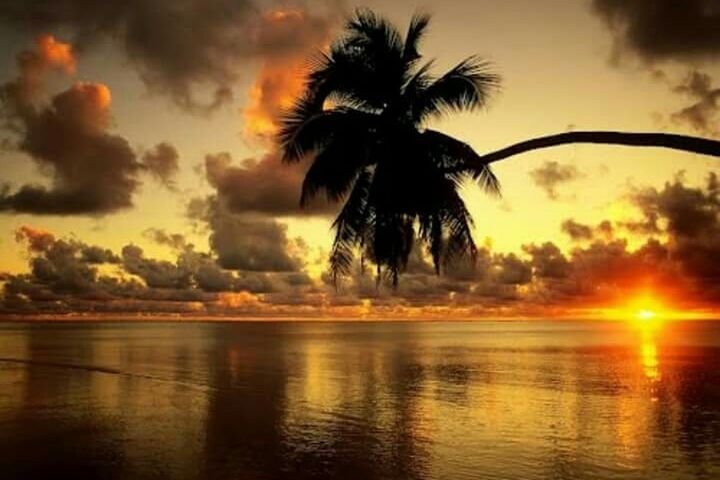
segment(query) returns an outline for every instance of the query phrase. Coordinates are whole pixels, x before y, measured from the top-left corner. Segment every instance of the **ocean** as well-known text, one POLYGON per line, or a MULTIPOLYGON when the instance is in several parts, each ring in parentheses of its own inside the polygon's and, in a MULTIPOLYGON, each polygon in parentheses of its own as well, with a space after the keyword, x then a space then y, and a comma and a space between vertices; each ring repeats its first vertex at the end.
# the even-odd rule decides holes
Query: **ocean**
POLYGON ((112 322, 0 323, 0 480, 50 479, 366 479, 576 479, 720 479, 720 322, 703 321, 640 325, 632 322, 581 322, 536 320, 497 322, 358 322, 116 323, 112 322))

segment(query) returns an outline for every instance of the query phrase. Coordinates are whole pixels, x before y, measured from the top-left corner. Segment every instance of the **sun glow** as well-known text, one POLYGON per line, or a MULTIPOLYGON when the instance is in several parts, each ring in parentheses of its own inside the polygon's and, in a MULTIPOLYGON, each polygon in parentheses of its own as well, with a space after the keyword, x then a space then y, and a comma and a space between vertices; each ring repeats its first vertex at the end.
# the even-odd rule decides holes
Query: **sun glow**
POLYGON ((658 324, 681 315, 677 312, 674 312, 666 303, 663 299, 652 293, 646 292, 632 297, 626 302, 615 307, 606 310, 606 316, 614 320, 627 321, 645 326, 658 324))
POLYGON ((638 311, 635 314, 635 318, 640 321, 649 321, 653 320, 658 317, 657 316, 657 312, 656 312, 652 310, 643 309, 638 311))

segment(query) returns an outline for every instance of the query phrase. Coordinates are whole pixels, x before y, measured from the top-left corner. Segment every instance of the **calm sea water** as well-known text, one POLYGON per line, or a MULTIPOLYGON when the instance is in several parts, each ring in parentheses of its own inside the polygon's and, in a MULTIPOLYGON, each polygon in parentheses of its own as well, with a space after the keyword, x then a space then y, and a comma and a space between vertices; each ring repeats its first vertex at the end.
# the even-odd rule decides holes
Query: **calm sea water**
POLYGON ((658 329, 634 327, 623 323, 533 322, 431 323, 166 323, 0 324, 0 477, 4 480, 41 478, 96 479, 610 479, 720 479, 720 323, 696 322, 670 324, 658 329))

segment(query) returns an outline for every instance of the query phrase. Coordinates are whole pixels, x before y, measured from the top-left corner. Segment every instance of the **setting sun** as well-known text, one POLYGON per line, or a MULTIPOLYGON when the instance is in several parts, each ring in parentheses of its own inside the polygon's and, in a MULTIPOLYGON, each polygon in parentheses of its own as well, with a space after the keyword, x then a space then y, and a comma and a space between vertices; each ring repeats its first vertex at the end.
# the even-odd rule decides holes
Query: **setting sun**
POLYGON ((657 313, 655 311, 649 310, 641 310, 637 312, 636 312, 635 316, 638 320, 647 321, 655 319, 657 317, 657 313))
POLYGON ((627 308, 630 317, 639 322, 646 322, 657 321, 669 311, 662 301, 651 293, 646 293, 637 297, 630 302, 627 308))
POLYGON ((682 316, 669 307, 667 300, 661 298, 658 293, 646 292, 634 296, 629 300, 614 307, 608 308, 606 312, 607 317, 615 320, 628 321, 644 325, 652 324, 656 324, 673 317, 682 316))

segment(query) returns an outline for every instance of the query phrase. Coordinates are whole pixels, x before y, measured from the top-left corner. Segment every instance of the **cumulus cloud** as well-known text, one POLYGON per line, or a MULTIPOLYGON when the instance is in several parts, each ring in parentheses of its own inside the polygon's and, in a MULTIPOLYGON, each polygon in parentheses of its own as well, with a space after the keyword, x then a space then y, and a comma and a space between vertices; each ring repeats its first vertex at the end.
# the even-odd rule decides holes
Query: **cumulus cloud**
POLYGON ((47 177, 48 184, 27 184, 12 192, 8 185, 0 191, 0 210, 22 213, 67 215, 78 214, 100 215, 132 207, 132 196, 140 185, 139 174, 147 172, 164 182, 169 182, 177 169, 176 153, 170 145, 162 144, 139 161, 126 138, 110 133, 112 96, 109 87, 99 83, 77 82, 66 90, 51 97, 49 104, 39 103, 43 92, 45 75, 54 70, 69 72, 75 69, 75 59, 71 46, 48 36, 39 37, 34 49, 22 52, 18 56, 19 77, 0 87, 0 102, 6 126, 18 137, 15 147, 35 161, 43 175, 47 177))
POLYGON ((717 174, 709 174, 705 188, 694 188, 686 185, 682 176, 678 176, 671 182, 667 182, 662 189, 649 188, 637 190, 631 198, 644 214, 644 220, 640 223, 652 233, 660 233, 669 237, 669 244, 673 259, 681 265, 684 272, 705 289, 707 294, 719 298, 720 290, 718 283, 720 276, 720 189, 717 174))
POLYGON ((316 2, 312 13, 304 9, 305 2, 283 3, 283 10, 266 12, 260 3, 250 0, 166 0, 117 2, 113 0, 3 0, 0 4, 0 22, 22 31, 41 32, 62 30, 72 34, 74 43, 82 50, 89 50, 103 41, 110 41, 122 50, 151 92, 167 95, 180 107, 196 113, 205 113, 215 109, 233 97, 233 88, 251 60, 282 57, 318 46, 317 42, 338 18, 337 2, 316 2))
POLYGON ((172 257, 161 259, 149 257, 142 246, 129 244, 118 253, 74 239, 60 238, 43 229, 24 226, 17 228, 16 239, 27 246, 29 266, 28 274, 3 274, 0 312, 91 312, 95 311, 173 313, 184 315, 303 316, 441 316, 445 315, 486 316, 541 315, 622 303, 633 295, 651 288, 665 298, 693 307, 716 305, 720 298, 720 183, 716 175, 709 175, 704 186, 691 186, 679 175, 661 187, 635 188, 627 198, 638 210, 637 227, 605 221, 591 226, 571 219, 560 226, 567 231, 579 231, 577 244, 566 250, 551 242, 528 244, 516 253, 496 252, 488 246, 480 247, 474 260, 448 264, 442 276, 436 275, 426 252, 415 248, 397 288, 358 261, 337 289, 327 273, 314 280, 305 270, 308 254, 303 245, 288 237, 285 228, 268 217, 228 212, 217 195, 195 201, 194 218, 209 230, 211 251, 199 252, 181 235, 156 229, 145 231, 145 239, 167 246, 172 257), (633 242, 621 236, 631 230, 633 242))
POLYGON ((42 168, 51 172, 51 186, 27 184, 14 193, 5 193, 0 200, 0 209, 24 213, 45 214, 96 214, 107 213, 132 206, 132 195, 139 184, 137 177, 140 167, 126 139, 106 132, 110 121, 110 90, 102 84, 79 83, 53 98, 50 106, 39 110, 28 107, 19 118, 22 124, 21 139, 18 148, 32 157, 42 168))
MULTIPOLYGON (((313 282, 304 271, 288 272, 275 272, 233 271, 222 268, 211 253, 197 251, 179 235, 157 230, 146 233, 153 240, 176 247, 174 260, 164 260, 147 257, 142 247, 131 244, 124 246, 119 255, 100 246, 87 244, 74 239, 59 239, 50 232, 29 226, 20 226, 16 232, 16 240, 27 246, 29 258, 29 272, 24 274, 5 274, 2 279, 4 286, 0 300, 0 313, 24 312, 75 313, 92 311, 126 313, 142 312, 155 313, 210 312, 236 293, 253 297, 258 301, 266 297, 276 300, 294 295, 306 295, 314 291, 313 282)), ((272 305, 272 301, 267 300, 264 305, 272 305)))
POLYGON ((558 200, 559 196, 558 187, 581 178, 581 173, 574 165, 566 164, 561 164, 556 161, 546 161, 541 166, 536 168, 530 172, 530 176, 534 182, 539 188, 543 189, 550 200, 558 200))
POLYGON ((279 39, 296 36, 303 40, 295 48, 264 59, 259 72, 249 93, 249 103, 243 110, 244 124, 244 134, 249 137, 273 140, 279 128, 279 120, 286 111, 290 109, 303 89, 308 68, 308 57, 316 50, 330 42, 333 24, 328 19, 310 16, 302 10, 278 10, 266 13, 262 18, 263 30, 268 37, 265 42, 270 44, 277 43, 279 39))
POLYGON ((219 264, 224 268, 233 270, 282 272, 299 271, 302 262, 291 253, 291 243, 287 236, 287 228, 273 219, 266 216, 251 214, 233 214, 225 204, 225 200, 221 195, 191 202, 188 214, 191 219, 205 224, 210 232, 209 243, 212 250, 217 256, 219 264))
POLYGON ((16 240, 26 244, 31 255, 30 264, 31 275, 39 281, 43 287, 37 289, 45 294, 56 294, 66 292, 81 294, 86 294, 96 291, 97 271, 94 264, 99 262, 106 263, 117 261, 116 257, 101 247, 88 245, 77 241, 58 240, 49 232, 28 226, 21 226, 16 231, 16 240))
POLYGON ((254 213, 277 216, 320 215, 332 213, 336 207, 321 200, 315 201, 300 209, 300 193, 306 167, 303 163, 284 165, 278 152, 271 152, 259 159, 248 159, 234 166, 231 155, 227 153, 205 156, 205 172, 208 183, 215 188, 229 211, 236 214, 254 213))

